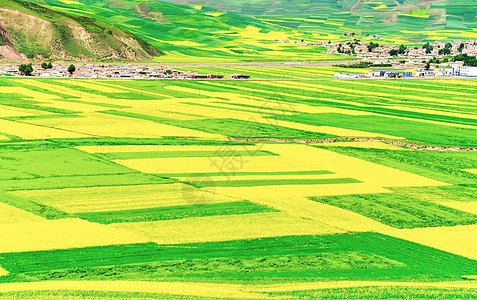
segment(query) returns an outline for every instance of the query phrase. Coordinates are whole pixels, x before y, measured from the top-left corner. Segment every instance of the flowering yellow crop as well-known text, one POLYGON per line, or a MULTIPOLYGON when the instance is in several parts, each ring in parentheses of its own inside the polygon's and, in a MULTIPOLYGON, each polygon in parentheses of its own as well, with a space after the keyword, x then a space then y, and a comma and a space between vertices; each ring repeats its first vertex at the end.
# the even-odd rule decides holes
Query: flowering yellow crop
POLYGON ((80 247, 100 246, 122 244, 145 242, 145 239, 137 236, 132 233, 111 228, 107 226, 89 222, 79 219, 61 219, 59 220, 32 222, 28 222, 9 224, 0 224, 0 231, 2 234, 0 241, 0 253, 33 251, 59 249, 64 249, 80 247))
POLYGON ((93 136, 114 137, 130 137, 157 138, 169 136, 190 137, 195 137, 213 139, 223 139, 223 135, 213 134, 195 130, 138 119, 134 118, 96 113, 82 114, 83 118, 63 118, 52 120, 35 120, 31 123, 53 126, 57 128, 64 129, 69 131, 78 132, 93 136))
MULTIPOLYGON (((12 193, 19 196, 28 198, 33 201, 48 205, 69 213, 93 212, 123 210, 150 208, 170 206, 180 206, 189 204, 184 198, 183 191, 184 185, 179 183, 174 184, 164 184, 98 187, 43 190, 17 191, 12 193)), ((238 201, 231 197, 220 195, 216 195, 207 199, 214 203, 238 201)), ((202 192, 198 188, 197 193, 202 192)))
POLYGON ((382 233, 428 246, 434 248, 476 260, 477 258, 477 241, 475 238, 477 231, 477 225, 458 225, 460 226, 444 227, 416 228, 414 229, 392 229, 388 231, 383 231, 382 233))
POLYGON ((40 221, 45 220, 45 219, 34 214, 15 207, 8 205, 4 203, 0 202, 0 215, 2 216, 0 219, 0 224, 7 223, 27 222, 40 221))
POLYGON ((81 133, 63 130, 56 129, 43 126, 39 126, 12 121, 0 119, 0 132, 8 134, 18 136, 24 139, 37 139, 60 138, 75 138, 86 137, 87 135, 81 133))
MULTIPOLYGON (((165 296, 162 294, 179 295, 183 295, 184 298, 191 297, 198 297, 207 299, 212 298, 239 299, 267 299, 271 298, 261 293, 256 293, 252 291, 246 291, 245 286, 236 284, 203 283, 199 282, 182 282, 176 281, 172 282, 156 281, 129 281, 125 280, 109 281, 104 280, 96 281, 89 281, 85 280, 77 281, 71 281, 63 280, 61 281, 23 282, 7 283, 0 284, 0 291, 5 293, 19 291, 48 291, 52 290, 85 291, 105 291, 116 292, 147 293, 158 294, 161 299, 165 296)), ((35 295, 35 299, 51 299, 47 292, 46 296, 35 295)), ((107 299, 102 297, 96 299, 107 299)), ((177 298, 172 295, 171 298, 177 298)), ((68 299, 76 299, 76 297, 71 298, 68 299)))
POLYGON ((254 213, 243 215, 211 216, 173 220, 149 222, 125 223, 112 224, 107 226, 138 233, 159 244, 175 244, 193 242, 200 242, 221 241, 239 239, 246 239, 290 235, 301 235, 342 233, 345 231, 315 222, 306 220, 283 213, 254 213))

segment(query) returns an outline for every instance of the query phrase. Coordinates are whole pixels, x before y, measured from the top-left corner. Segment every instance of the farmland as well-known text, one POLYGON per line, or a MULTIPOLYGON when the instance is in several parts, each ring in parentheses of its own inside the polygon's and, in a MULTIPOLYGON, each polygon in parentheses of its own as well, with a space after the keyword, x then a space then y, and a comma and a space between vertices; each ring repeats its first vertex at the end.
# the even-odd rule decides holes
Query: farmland
MULTIPOLYGON (((402 298, 407 297, 475 298, 476 280, 463 280, 477 275, 477 248, 473 238, 477 229, 477 151, 464 151, 477 147, 477 84, 474 80, 276 81, 173 81, 50 79, 22 79, 0 78, 0 231, 0 299, 27 297, 38 299, 124 298, 137 299, 302 298, 306 296, 334 299, 402 298), (453 147, 453 151, 415 150, 412 146, 453 147)), ((263 78, 314 73, 327 78, 330 73, 321 67, 255 69, 263 78)), ((226 72, 218 67, 210 72, 226 72)))

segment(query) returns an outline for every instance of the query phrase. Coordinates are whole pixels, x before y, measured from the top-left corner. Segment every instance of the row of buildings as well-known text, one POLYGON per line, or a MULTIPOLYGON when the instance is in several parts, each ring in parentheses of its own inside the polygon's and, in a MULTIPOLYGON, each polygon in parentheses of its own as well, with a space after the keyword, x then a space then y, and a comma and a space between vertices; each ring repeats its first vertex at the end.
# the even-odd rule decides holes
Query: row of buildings
MULTIPOLYGON (((224 79, 223 75, 208 74, 204 75, 193 71, 184 71, 162 66, 154 66, 127 64, 126 65, 104 64, 99 65, 89 64, 78 66, 75 72, 71 75, 67 70, 69 65, 56 64, 50 69, 44 69, 39 65, 33 65, 33 72, 31 76, 45 78, 60 78, 64 77, 75 78, 91 78, 114 79, 224 79)), ((18 65, 0 65, 0 75, 7 76, 21 76, 18 65)), ((234 73, 229 76, 230 79, 248 79, 251 77, 242 74, 234 73)))
MULTIPOLYGON (((326 54, 345 54, 366 60, 373 59, 389 59, 395 57, 390 55, 391 50, 397 50, 400 46, 385 44, 374 47, 370 52, 368 47, 371 43, 360 41, 356 39, 350 41, 329 42, 324 41, 316 42, 312 42, 301 40, 273 40, 274 42, 299 44, 305 46, 318 46, 327 48, 326 54)), ((439 58, 444 56, 444 54, 439 54, 439 50, 444 49, 449 42, 451 46, 449 55, 454 56, 462 53, 472 56, 477 55, 477 40, 455 40, 448 42, 436 41, 429 44, 430 52, 421 46, 407 47, 406 52, 397 56, 405 57, 409 59, 426 59, 439 58), (458 50, 461 46, 462 44, 463 46, 460 51, 458 50)))
MULTIPOLYGON (((448 42, 436 41, 429 44, 429 51, 422 46, 406 47, 406 50, 404 54, 400 54, 397 56, 411 59, 424 59, 441 58, 445 56, 454 56, 460 54, 467 54, 471 56, 477 55, 477 40, 455 40, 448 42), (449 53, 445 54, 439 53, 439 51, 445 48, 450 44, 449 53)), ((350 55, 364 59, 381 59, 385 58, 387 59, 395 57, 389 53, 393 50, 397 50, 400 46, 392 45, 380 45, 369 51, 368 48, 369 43, 360 42, 359 44, 354 44, 341 43, 341 47, 345 52, 352 47, 354 47, 354 52, 350 55)), ((337 53, 338 48, 340 43, 336 43, 329 45, 327 53, 337 53)))
POLYGON ((463 66, 456 64, 443 68, 438 68, 430 70, 415 69, 399 70, 375 70, 371 71, 366 74, 356 74, 344 73, 340 72, 335 74, 333 78, 340 79, 359 79, 382 78, 421 78, 444 77, 473 77, 477 78, 477 67, 469 66, 463 66))

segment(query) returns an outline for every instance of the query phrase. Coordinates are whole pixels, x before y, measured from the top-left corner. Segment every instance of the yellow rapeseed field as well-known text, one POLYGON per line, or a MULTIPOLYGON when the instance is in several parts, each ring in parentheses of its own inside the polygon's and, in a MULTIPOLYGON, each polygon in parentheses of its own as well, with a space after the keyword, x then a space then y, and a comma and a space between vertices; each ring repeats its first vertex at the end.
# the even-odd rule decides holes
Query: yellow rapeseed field
POLYGON ((88 89, 95 90, 102 93, 106 94, 111 93, 125 93, 127 92, 123 89, 116 88, 114 87, 110 87, 102 85, 99 85, 97 81, 84 81, 74 80, 70 80, 65 82, 69 85, 70 85, 87 88, 88 89))
POLYGON ((436 202, 442 205, 450 207, 459 210, 475 214, 477 215, 477 201, 471 201, 467 202, 461 201, 456 201, 448 200, 450 201, 440 202, 436 202))
POLYGON ((477 174, 477 169, 465 169, 462 171, 465 171, 470 173, 477 174))
POLYGON ((103 225, 92 223, 79 219, 62 219, 57 220, 34 222, 28 222, 9 224, 0 224, 0 232, 2 232, 2 237, 0 240, 0 253, 17 252, 33 251, 74 248, 96 246, 101 246, 121 244, 138 243, 145 242, 145 239, 127 231, 123 231, 103 225))
POLYGON ((445 227, 415 228, 416 229, 394 229, 382 231, 382 233, 421 244, 472 259, 477 260, 477 241, 474 234, 477 232, 477 225, 457 225, 459 226, 445 227))
POLYGON ((19 122, 0 119, 0 132, 21 137, 23 139, 38 139, 61 138, 77 138, 86 137, 87 135, 77 132, 46 127, 44 126, 38 126, 19 122))
MULTIPOLYGON (((243 156, 234 167, 242 172, 306 171, 327 170, 335 173, 343 177, 348 177, 380 187, 430 186, 439 185, 447 185, 441 182, 417 175, 366 161, 326 150, 303 145, 291 144, 261 144, 259 149, 278 154, 280 156, 243 156)), ((217 165, 220 161, 214 161, 206 157, 186 157, 182 158, 165 158, 143 159, 116 160, 116 162, 145 173, 200 173, 219 172, 217 165)))
POLYGON ((22 108, 0 105, 0 116, 1 118, 10 117, 14 117, 33 116, 49 114, 47 112, 31 109, 22 108))
POLYGON ((79 132, 90 135, 108 137, 130 137, 153 138, 158 138, 168 136, 195 137, 213 139, 223 139, 223 135, 207 133, 200 131, 173 126, 140 119, 97 113, 89 113, 87 114, 81 114, 82 118, 64 118, 52 120, 33 120, 32 123, 39 124, 48 124, 57 128, 79 132))
MULTIPOLYGON (((9 273, 8 271, 0 267, 0 277, 8 275, 9 273)), ((1 287, 0 290, 1 292, 1 287)))
MULTIPOLYGON (((154 152, 158 151, 162 152, 165 151, 169 152, 182 151, 220 151, 223 149, 222 146, 218 146, 202 145, 198 146, 192 145, 181 145, 177 146, 165 145, 110 145, 106 146, 79 146, 75 148, 90 153, 104 153, 127 152, 154 152)), ((260 149, 260 146, 250 145, 231 145, 226 147, 229 149, 235 149, 238 151, 243 150, 252 152, 260 149)))
MULTIPOLYGON (((25 197, 33 201, 48 205, 69 213, 95 212, 121 210, 138 209, 158 207, 188 205, 183 196, 183 184, 178 183, 174 184, 140 185, 104 187, 75 188, 44 190, 39 190, 17 191, 12 193, 18 196, 25 197)), ((237 199, 221 195, 216 195, 207 200, 214 203, 237 201, 237 199)), ((198 188, 197 193, 202 192, 198 188)))
POLYGON ((342 233, 345 231, 326 225, 292 216, 285 213, 257 213, 242 215, 212 216, 152 222, 122 223, 107 225, 110 227, 135 232, 159 244, 176 244, 192 242, 204 242, 243 239, 292 235, 304 235, 323 234, 342 233))
POLYGON ((45 219, 34 214, 18 208, 0 202, 0 224, 8 223, 27 222, 41 221, 45 219))
POLYGON ((231 284, 202 283, 188 282, 180 282, 136 281, 118 280, 120 281, 108 281, 104 280, 98 281, 89 281, 85 280, 77 281, 64 281, 19 282, 13 283, 4 283, 0 284, 0 292, 33 291, 67 290, 72 291, 99 291, 120 292, 143 293, 179 295, 193 297, 239 299, 265 299, 270 298, 265 294, 255 293, 251 291, 243 291, 243 285, 231 284))

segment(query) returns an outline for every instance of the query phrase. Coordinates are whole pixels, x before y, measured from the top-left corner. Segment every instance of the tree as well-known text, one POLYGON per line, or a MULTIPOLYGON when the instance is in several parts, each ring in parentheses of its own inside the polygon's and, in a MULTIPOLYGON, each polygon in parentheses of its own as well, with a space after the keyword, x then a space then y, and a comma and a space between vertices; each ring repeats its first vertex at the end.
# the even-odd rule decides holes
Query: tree
POLYGON ((52 67, 53 67, 51 62, 47 63, 48 62, 43 62, 41 65, 42 68, 45 69, 52 69, 52 67))
POLYGON ((430 54, 434 48, 433 49, 433 45, 432 47, 428 41, 423 47, 423 49, 426 49, 425 53, 428 54, 430 54))
POLYGON ((32 63, 28 63, 30 64, 21 64, 19 67, 19 72, 24 75, 27 76, 31 76, 31 75, 33 71, 32 63))
POLYGON ((441 49, 438 51, 439 55, 449 55, 451 53, 451 49, 446 47, 446 48, 441 49))
POLYGON ((398 56, 398 50, 394 49, 392 50, 390 50, 389 55, 392 56, 398 56))
POLYGON ((426 70, 430 70, 430 62, 429 60, 426 64, 425 69, 426 70))
POLYGON ((398 50, 398 54, 405 54, 407 50, 407 46, 406 48, 403 44, 401 44, 398 50))
POLYGON ((72 63, 68 68, 67 71, 72 75, 76 70, 76 68, 72 63))
POLYGON ((463 49, 465 48, 465 44, 463 43, 461 43, 458 48, 457 47, 458 52, 462 53, 463 49))
POLYGON ((374 49, 380 46, 379 45, 378 43, 371 42, 371 43, 367 45, 368 51, 368 52, 372 52, 373 50, 374 49))
POLYGON ((452 44, 449 42, 445 44, 445 48, 452 49, 452 44))

